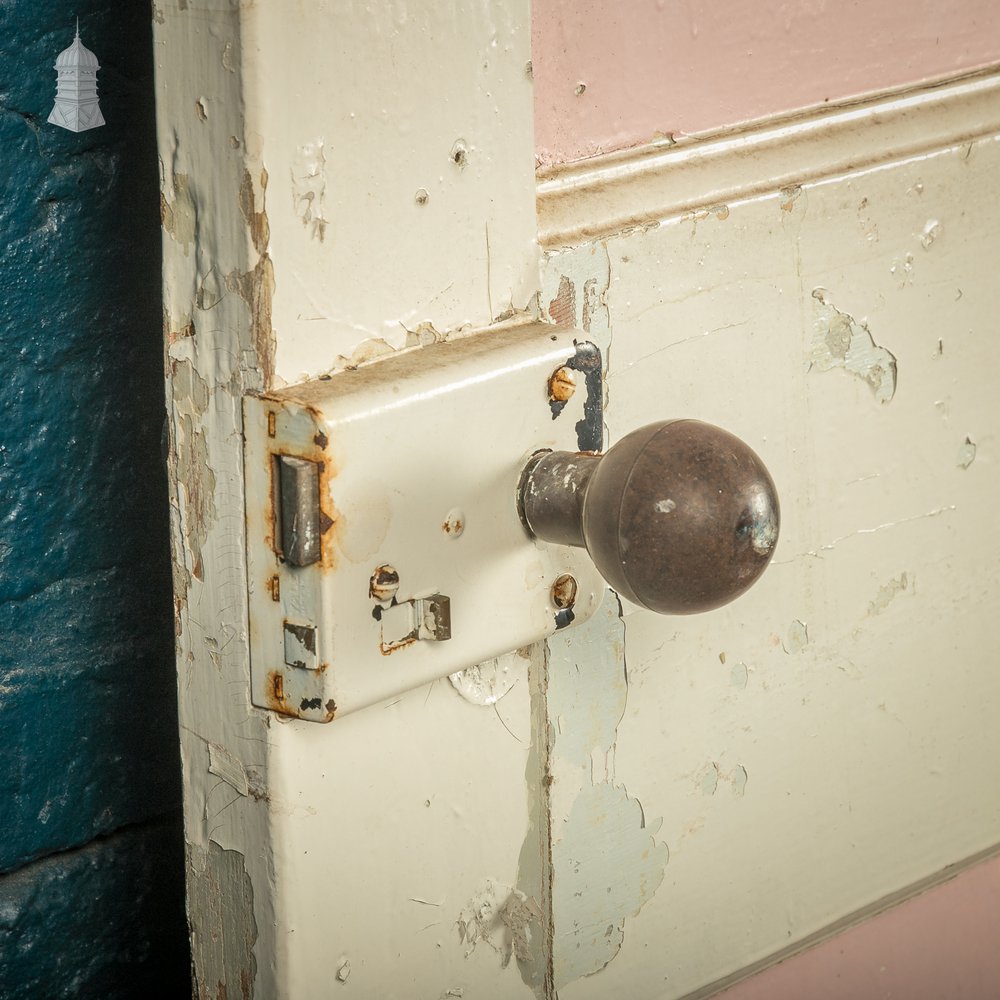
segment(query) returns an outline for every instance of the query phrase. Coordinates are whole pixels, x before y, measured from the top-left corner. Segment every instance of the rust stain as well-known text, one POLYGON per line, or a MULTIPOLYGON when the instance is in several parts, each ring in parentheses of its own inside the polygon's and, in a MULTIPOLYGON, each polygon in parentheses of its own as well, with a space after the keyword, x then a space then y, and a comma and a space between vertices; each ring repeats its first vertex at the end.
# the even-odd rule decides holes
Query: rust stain
POLYGON ((565 326, 575 326, 576 314, 576 295, 575 286, 568 276, 564 275, 560 279, 559 286, 555 297, 550 301, 548 309, 549 314, 554 323, 565 326))
POLYGON ((276 602, 280 601, 280 578, 276 573, 270 577, 269 584, 269 590, 271 595, 272 601, 276 602))
POLYGON ((418 642, 416 635, 412 635, 390 645, 380 641, 379 647, 380 651, 383 656, 389 656, 418 642))
POLYGON ((266 691, 266 698, 270 709, 282 714, 295 716, 299 715, 294 708, 290 707, 287 702, 284 689, 284 678, 281 670, 272 670, 267 674, 266 691))

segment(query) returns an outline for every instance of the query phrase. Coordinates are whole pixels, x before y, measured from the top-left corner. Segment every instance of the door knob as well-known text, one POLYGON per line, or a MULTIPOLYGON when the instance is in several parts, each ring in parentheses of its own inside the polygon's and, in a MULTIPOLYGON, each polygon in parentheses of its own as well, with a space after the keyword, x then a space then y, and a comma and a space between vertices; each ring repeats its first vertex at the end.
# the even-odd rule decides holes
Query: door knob
POLYGON ((630 433, 602 455, 552 450, 535 455, 522 474, 519 492, 519 511, 528 531, 541 540, 586 548, 600 573, 614 589, 631 602, 660 613, 683 614, 712 610, 736 598, 754 583, 770 561, 779 533, 779 505, 775 486, 763 462, 747 444, 721 428, 695 420, 681 419, 653 423, 630 433))
POLYGON ((603 455, 598 455, 605 386, 602 353, 577 330, 520 320, 508 325, 389 355, 374 362, 243 399, 251 693, 255 705, 301 719, 324 723, 418 686, 542 640, 562 628, 584 622, 598 610, 607 580, 627 599, 658 611, 684 613, 715 607, 744 590, 763 571, 777 538, 778 513, 772 481, 753 451, 724 431, 689 419, 653 425, 630 434, 603 455), (521 477, 520 513, 510 494, 521 477))

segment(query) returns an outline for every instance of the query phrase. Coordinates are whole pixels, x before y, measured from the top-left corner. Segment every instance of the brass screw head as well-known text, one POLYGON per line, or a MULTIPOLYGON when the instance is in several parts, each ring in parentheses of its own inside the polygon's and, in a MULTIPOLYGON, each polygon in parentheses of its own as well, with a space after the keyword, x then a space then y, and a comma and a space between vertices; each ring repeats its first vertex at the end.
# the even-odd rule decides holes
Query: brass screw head
POLYGON ((556 579, 551 590, 551 598, 555 606, 561 610, 572 608, 577 598, 578 584, 575 578, 569 574, 563 574, 556 579))

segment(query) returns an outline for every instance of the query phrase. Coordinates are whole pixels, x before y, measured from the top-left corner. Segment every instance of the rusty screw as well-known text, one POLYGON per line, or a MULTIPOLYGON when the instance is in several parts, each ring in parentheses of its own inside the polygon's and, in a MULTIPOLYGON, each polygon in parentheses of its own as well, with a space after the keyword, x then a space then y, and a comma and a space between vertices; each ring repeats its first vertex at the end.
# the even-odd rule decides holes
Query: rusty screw
POLYGON ((551 590, 551 597, 555 606, 561 610, 572 608, 577 598, 578 586, 576 579, 571 574, 563 574, 556 579, 551 590))
POLYGON ((560 367, 550 376, 548 384, 549 396, 550 401, 566 403, 573 395, 576 387, 574 374, 568 367, 560 367))
POLYGON ((377 568, 371 577, 369 590, 371 598, 380 602, 387 602, 392 600, 399 588, 399 574, 391 565, 382 565, 377 568))

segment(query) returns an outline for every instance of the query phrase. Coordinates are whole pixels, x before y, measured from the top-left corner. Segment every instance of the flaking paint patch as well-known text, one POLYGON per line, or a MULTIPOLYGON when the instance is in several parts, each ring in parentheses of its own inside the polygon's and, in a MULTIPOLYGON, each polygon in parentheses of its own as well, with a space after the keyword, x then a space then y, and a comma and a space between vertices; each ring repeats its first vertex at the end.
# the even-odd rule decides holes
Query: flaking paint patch
POLYGON ((555 992, 580 977, 597 972, 613 960, 623 945, 626 919, 638 912, 661 884, 668 857, 667 845, 653 838, 659 823, 647 829, 641 804, 617 782, 613 760, 618 725, 624 714, 628 690, 624 656, 624 625, 617 597, 610 591, 593 617, 573 630, 549 640, 547 714, 550 721, 550 862, 552 929, 552 988, 555 992))
POLYGON ((248 796, 250 788, 248 776, 244 765, 229 751, 225 747, 209 741, 208 746, 209 765, 208 769, 210 773, 219 777, 243 796, 248 796))
POLYGON ((911 577, 904 571, 899 577, 892 579, 880 588, 874 600, 870 602, 867 614, 872 617, 884 611, 897 596, 906 591, 911 584, 911 577))
POLYGON ((173 173, 171 181, 171 189, 172 197, 169 202, 161 190, 160 201, 161 226, 172 238, 183 247, 185 255, 188 254, 198 228, 197 210, 191 189, 190 177, 184 173, 173 173))
POLYGON ((529 790, 529 825, 519 858, 517 880, 517 898, 521 903, 508 906, 507 917, 512 934, 512 946, 522 980, 543 1000, 553 998, 552 973, 552 917, 551 797, 552 777, 550 769, 552 741, 554 730, 547 713, 548 667, 548 649, 544 642, 528 647, 528 682, 530 694, 532 739, 525 770, 526 785, 529 790))
POLYGON ((236 1000, 253 1000, 256 975, 256 960, 254 949, 258 937, 253 905, 253 887, 246 869, 244 855, 236 851, 225 850, 211 840, 205 848, 189 842, 186 846, 188 870, 188 910, 198 915, 198 933, 190 935, 195 975, 194 991, 198 1000, 236 1000))
POLYGON ((584 788, 576 798, 559 839, 553 842, 554 987, 557 991, 575 980, 603 969, 618 953, 623 943, 626 917, 636 914, 661 884, 667 859, 667 845, 655 842, 645 827, 641 805, 622 788, 605 781, 584 788))
POLYGON ((841 368, 859 378, 868 385, 877 401, 882 404, 890 402, 895 392, 897 376, 897 364, 895 356, 885 348, 876 344, 866 324, 855 320, 851 315, 838 309, 831 303, 826 289, 817 286, 811 294, 816 304, 816 314, 810 360, 810 367, 823 372, 837 368, 841 368))
POLYGON ((306 229, 311 238, 317 239, 321 244, 324 240, 328 223, 324 213, 324 201, 326 185, 326 159, 323 140, 318 139, 298 146, 291 168, 291 182, 294 211, 306 229))
POLYGON ((970 437, 966 437, 958 452, 956 465, 962 469, 968 469, 974 462, 976 455, 977 447, 970 437))
POLYGON ((274 371, 275 342, 271 323, 273 294, 275 286, 273 266, 269 256, 270 231, 265 206, 265 196, 268 183, 267 169, 261 169, 257 186, 249 171, 245 170, 239 193, 239 207, 248 226, 252 242, 258 256, 257 264, 248 272, 232 271, 227 276, 226 285, 229 290, 235 291, 243 298, 250 310, 251 334, 265 389, 272 387, 274 371))
POLYGON ((780 207, 783 212, 788 213, 792 211, 796 202, 802 194, 803 190, 801 186, 796 184, 782 188, 779 193, 781 197, 780 207))
POLYGON ((567 275, 560 275, 559 284, 556 294, 548 303, 548 313, 553 322, 562 326, 575 326, 577 313, 576 304, 576 292, 574 284, 567 275))
POLYGON ((497 953, 501 966, 505 968, 509 963, 514 950, 513 934, 503 916, 509 900, 517 892, 511 887, 488 877, 477 889, 461 911, 456 921, 459 938, 465 949, 465 954, 467 958, 481 945, 485 945, 497 953))
POLYGON ((183 497, 184 538, 190 557, 190 562, 187 568, 191 575, 200 580, 204 578, 202 552, 216 519, 215 493, 216 477, 209 461, 205 432, 192 414, 181 414, 177 423, 175 467, 178 485, 183 497))
POLYGON ((525 661, 518 651, 497 657, 449 675, 449 679, 454 689, 467 701, 475 705, 486 706, 494 705, 510 691, 522 676, 524 672, 525 661))
POLYGON ((610 320, 607 297, 611 281, 611 266, 606 244, 597 242, 589 245, 587 253, 582 247, 569 251, 557 251, 546 254, 543 265, 541 299, 544 317, 559 325, 574 326, 583 330, 606 353, 610 336, 610 320))
POLYGON ((157 16, 153 37, 168 69, 157 77, 158 135, 164 239, 163 261, 170 447, 169 473, 182 748, 188 847, 188 904, 198 1000, 278 995, 273 961, 254 962, 254 950, 274 954, 273 893, 253 888, 273 884, 272 852, 260 849, 270 837, 266 789, 267 753, 253 754, 256 763, 244 762, 243 751, 265 745, 270 716, 251 707, 246 679, 246 611, 240 394, 265 388, 260 369, 270 372, 269 263, 261 264, 268 237, 263 195, 266 178, 257 155, 247 150, 258 138, 245 130, 240 25, 246 19, 239 6, 183 4, 174 9, 190 8, 198 16, 157 16), (230 766, 207 743, 226 748, 240 767, 230 766), (205 105, 205 120, 191 111, 199 100, 205 105))
POLYGON ((743 765, 737 764, 727 770, 723 770, 719 763, 712 761, 699 774, 696 780, 701 794, 707 797, 715 796, 720 784, 728 785, 733 795, 739 798, 744 796, 748 778, 748 772, 743 765))
POLYGON ((787 638, 783 645, 784 652, 791 654, 795 654, 800 652, 805 648, 809 641, 808 626, 800 620, 796 619, 791 622, 789 626, 787 638))
POLYGON ((741 661, 732 665, 730 672, 730 685, 741 690, 747 688, 748 678, 748 668, 746 664, 741 661))

